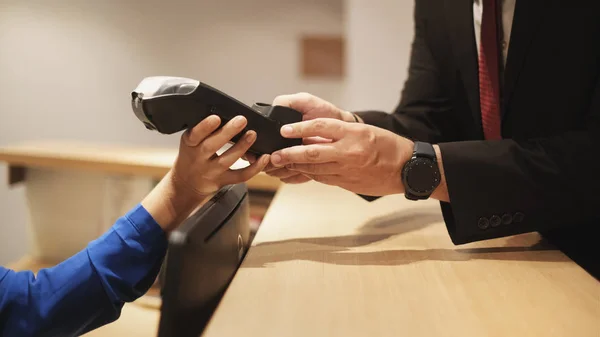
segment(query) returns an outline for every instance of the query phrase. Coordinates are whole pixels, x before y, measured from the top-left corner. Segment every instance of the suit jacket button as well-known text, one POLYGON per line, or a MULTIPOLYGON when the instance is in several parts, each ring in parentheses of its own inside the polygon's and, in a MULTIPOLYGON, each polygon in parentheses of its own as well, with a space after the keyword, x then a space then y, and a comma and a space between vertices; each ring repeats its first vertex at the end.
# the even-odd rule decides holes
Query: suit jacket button
POLYGON ((513 219, 513 217, 509 214, 503 214, 502 219, 501 218, 503 226, 504 225, 508 225, 512 223, 513 219))
POLYGON ((523 222, 524 218, 524 214, 521 212, 516 212, 513 217, 513 221, 516 223, 520 223, 523 222))
POLYGON ((489 220, 487 218, 483 217, 480 217, 478 221, 478 227, 483 230, 487 229, 489 226, 489 220))
POLYGON ((502 222, 501 218, 497 215, 493 215, 490 219, 490 225, 493 227, 498 227, 502 222))

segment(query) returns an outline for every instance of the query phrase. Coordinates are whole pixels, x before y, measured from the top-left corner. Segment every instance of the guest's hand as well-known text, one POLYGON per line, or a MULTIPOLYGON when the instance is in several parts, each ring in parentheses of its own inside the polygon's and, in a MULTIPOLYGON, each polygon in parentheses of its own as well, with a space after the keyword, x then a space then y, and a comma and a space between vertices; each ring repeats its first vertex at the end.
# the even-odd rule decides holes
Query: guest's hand
POLYGON ((219 116, 210 116, 192 129, 184 133, 181 140, 179 153, 173 169, 173 180, 177 182, 180 187, 186 188, 200 197, 211 195, 225 185, 241 183, 257 175, 268 161, 268 155, 262 156, 260 160, 243 169, 235 170, 229 168, 242 157, 255 141, 257 136, 255 131, 249 131, 234 145, 218 157, 215 153, 228 143, 234 136, 242 131, 247 124, 246 118, 242 116, 237 116, 217 131, 221 122, 219 116))
POLYGON ((334 119, 320 118, 284 126, 281 131, 282 136, 289 138, 303 138, 320 137, 332 141, 315 144, 295 146, 274 152, 271 157, 271 164, 275 167, 284 167, 291 172, 296 172, 316 181, 330 185, 334 185, 359 194, 377 196, 400 193, 404 193, 404 188, 401 177, 401 170, 405 163, 411 158, 414 144, 409 140, 386 130, 365 124, 349 123, 334 119))
MULTIPOLYGON (((347 122, 357 122, 353 114, 337 107, 333 104, 316 96, 306 93, 297 93, 288 95, 281 95, 275 98, 272 104, 289 107, 302 113, 304 121, 311 120, 318 118, 329 118, 347 122)), ((269 175, 278 178, 284 183, 295 184, 307 182, 310 178, 296 171, 291 171, 283 167, 276 167, 270 164, 263 170, 269 175)), ((330 140, 319 137, 307 137, 303 139, 303 145, 316 144, 326 142, 330 142, 330 140)), ((243 158, 253 163, 256 159, 252 154, 247 154, 243 158)))
POLYGON ((232 138, 243 130, 248 121, 242 116, 234 118, 217 131, 221 121, 219 117, 214 115, 205 119, 182 135, 178 155, 173 167, 170 171, 154 190, 141 203, 162 227, 168 232, 178 226, 203 200, 219 190, 222 186, 245 182, 262 171, 269 162, 269 156, 265 155, 247 167, 237 170, 229 169, 233 164, 245 154, 256 139, 256 131, 249 131, 234 145, 218 157, 215 153, 229 142, 232 138))

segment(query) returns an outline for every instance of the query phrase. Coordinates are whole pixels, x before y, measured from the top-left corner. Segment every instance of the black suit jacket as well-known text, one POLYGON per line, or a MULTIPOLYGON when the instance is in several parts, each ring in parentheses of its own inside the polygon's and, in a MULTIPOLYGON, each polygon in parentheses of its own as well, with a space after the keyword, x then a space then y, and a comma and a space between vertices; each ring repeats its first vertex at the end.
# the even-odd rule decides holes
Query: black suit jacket
MULTIPOLYGON (((410 138, 439 144, 451 202, 441 204, 448 231, 454 243, 459 244, 539 230, 564 248, 596 246, 600 224, 600 1, 546 0, 517 0, 506 67, 503 73, 501 108, 503 141, 484 141, 479 104, 477 56, 472 9, 474 0, 417 0, 415 7, 415 32, 408 75, 399 104, 392 114, 376 111, 357 112, 366 123, 381 127, 410 138)), ((586 267, 598 275, 598 258, 590 258, 589 253, 571 249, 569 253, 574 258, 580 256, 588 260, 586 267)))

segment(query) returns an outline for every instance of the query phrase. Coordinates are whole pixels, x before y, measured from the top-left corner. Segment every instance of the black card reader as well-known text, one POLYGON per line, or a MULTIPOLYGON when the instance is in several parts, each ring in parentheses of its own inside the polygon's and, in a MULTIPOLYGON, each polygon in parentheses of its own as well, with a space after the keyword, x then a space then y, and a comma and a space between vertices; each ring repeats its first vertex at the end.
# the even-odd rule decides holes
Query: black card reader
POLYGON ((210 115, 217 115, 222 119, 221 126, 236 116, 241 115, 245 116, 248 122, 246 128, 231 140, 236 143, 247 130, 254 130, 257 134, 257 139, 248 151, 256 155, 268 154, 284 148, 302 144, 302 139, 288 139, 281 136, 280 130, 283 125, 302 121, 302 114, 295 110, 284 106, 274 106, 263 103, 257 103, 249 106, 226 94, 206 84, 193 79, 179 77, 161 76, 145 77, 131 94, 133 111, 146 128, 164 134, 171 134, 191 128, 210 115))

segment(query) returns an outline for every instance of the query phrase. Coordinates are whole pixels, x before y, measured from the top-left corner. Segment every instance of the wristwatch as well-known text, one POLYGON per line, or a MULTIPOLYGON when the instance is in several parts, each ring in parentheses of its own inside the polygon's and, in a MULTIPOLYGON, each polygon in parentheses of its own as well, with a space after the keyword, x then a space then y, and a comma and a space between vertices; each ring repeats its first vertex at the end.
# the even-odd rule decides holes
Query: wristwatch
POLYGON ((402 179, 405 189, 405 197, 410 200, 427 200, 440 183, 440 173, 434 148, 431 144, 424 142, 415 142, 412 158, 406 162, 402 170, 402 179))

